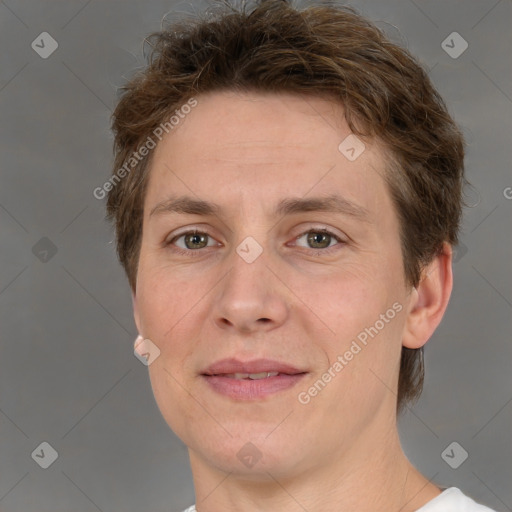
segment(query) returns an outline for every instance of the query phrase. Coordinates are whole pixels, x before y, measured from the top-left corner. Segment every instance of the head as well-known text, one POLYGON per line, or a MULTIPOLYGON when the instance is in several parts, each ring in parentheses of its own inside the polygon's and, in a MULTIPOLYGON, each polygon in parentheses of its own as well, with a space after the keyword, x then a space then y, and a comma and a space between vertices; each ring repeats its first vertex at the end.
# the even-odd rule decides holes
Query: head
MULTIPOLYGON (((179 22, 147 39, 153 49, 148 67, 127 83, 113 116, 116 158, 107 201, 108 217, 115 222, 118 254, 132 288, 137 328, 158 346, 162 355, 149 367, 153 388, 164 417, 181 437, 185 422, 201 412, 190 397, 196 391, 201 401, 200 371, 215 360, 236 353, 247 359, 271 354, 309 371, 308 387, 330 368, 331 382, 309 402, 295 405, 299 422, 325 421, 351 406, 359 415, 350 428, 352 433, 380 410, 383 396, 399 410, 420 395, 423 381, 422 348, 441 320, 451 291, 451 246, 456 245, 462 206, 463 138, 425 71, 406 50, 389 42, 380 30, 348 8, 320 5, 298 10, 285 1, 266 1, 251 9, 226 6, 210 16, 179 22), (324 199, 340 195, 345 201, 341 212, 309 204, 294 207, 282 199, 324 199), (263 252, 251 264, 236 250, 248 236, 254 245, 242 247, 263 252), (332 368, 337 356, 351 350, 355 359, 338 371, 332 368), (309 406, 322 411, 317 420, 299 420, 309 406), (169 209, 170 200, 186 196, 198 203, 175 202, 169 209), (194 244, 199 244, 200 256, 190 256, 194 244), (197 235, 181 235, 189 225, 197 235)), ((283 412, 288 404, 279 401, 238 405, 237 419, 221 413, 239 440, 261 436, 277 417, 265 411, 283 412), (249 422, 240 428, 240 417, 249 422)), ((200 442, 189 437, 187 445, 200 442)), ((218 411, 228 404, 220 401, 218 411)))

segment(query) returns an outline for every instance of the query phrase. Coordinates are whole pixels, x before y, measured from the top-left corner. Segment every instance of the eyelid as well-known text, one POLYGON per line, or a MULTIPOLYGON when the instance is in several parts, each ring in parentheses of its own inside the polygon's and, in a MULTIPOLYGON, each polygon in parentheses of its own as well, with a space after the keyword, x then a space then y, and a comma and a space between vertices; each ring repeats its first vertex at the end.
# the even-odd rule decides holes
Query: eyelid
POLYGON ((338 246, 347 244, 349 240, 347 236, 343 236, 337 233, 337 231, 332 228, 330 228, 323 226, 311 226, 304 230, 299 234, 293 237, 294 242, 295 241, 301 238, 309 233, 321 233, 326 234, 334 238, 338 243, 334 245, 321 249, 310 248, 306 247, 301 247, 302 250, 310 253, 321 254, 328 254, 332 251, 337 249, 338 246))
POLYGON ((200 234, 206 234, 212 238, 215 238, 212 233, 211 229, 207 226, 197 225, 193 225, 191 226, 187 226, 177 229, 165 237, 164 244, 170 243, 177 238, 184 235, 197 233, 200 234))
POLYGON ((301 227, 298 231, 297 236, 294 236, 294 239, 308 233, 313 232, 320 232, 332 235, 341 241, 348 241, 349 237, 342 232, 332 227, 322 224, 313 224, 306 227, 301 227))

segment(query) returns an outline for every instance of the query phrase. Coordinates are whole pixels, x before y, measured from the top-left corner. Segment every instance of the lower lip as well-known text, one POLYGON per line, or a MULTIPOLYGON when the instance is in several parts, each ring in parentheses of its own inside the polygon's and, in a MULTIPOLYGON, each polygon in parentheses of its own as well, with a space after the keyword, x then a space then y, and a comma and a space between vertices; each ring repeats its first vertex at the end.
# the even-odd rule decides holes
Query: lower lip
POLYGON ((219 375, 214 376, 202 375, 202 376, 213 390, 221 394, 237 400, 256 400, 290 388, 296 385, 306 374, 301 372, 301 374, 289 375, 284 374, 255 380, 247 379, 236 379, 219 375))

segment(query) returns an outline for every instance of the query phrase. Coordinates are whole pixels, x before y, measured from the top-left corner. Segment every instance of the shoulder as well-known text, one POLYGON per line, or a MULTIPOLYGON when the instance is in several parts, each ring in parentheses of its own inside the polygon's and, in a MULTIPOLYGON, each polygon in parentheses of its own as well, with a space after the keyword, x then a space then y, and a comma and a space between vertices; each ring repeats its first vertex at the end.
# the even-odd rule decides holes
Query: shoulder
POLYGON ((184 510, 183 512, 196 512, 195 504, 191 506, 184 510))
POLYGON ((497 512, 483 505, 477 503, 472 499, 464 494, 457 487, 451 487, 446 489, 438 496, 416 511, 419 512, 497 512))

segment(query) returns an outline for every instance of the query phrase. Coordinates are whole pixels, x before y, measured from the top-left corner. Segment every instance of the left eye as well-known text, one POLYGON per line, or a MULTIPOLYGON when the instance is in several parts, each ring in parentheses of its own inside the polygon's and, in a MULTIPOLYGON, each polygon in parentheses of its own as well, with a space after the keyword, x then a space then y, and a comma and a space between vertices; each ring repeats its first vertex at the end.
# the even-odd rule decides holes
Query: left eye
POLYGON ((305 239, 307 246, 301 245, 305 247, 312 249, 325 249, 330 247, 335 244, 334 242, 339 243, 343 241, 337 236, 329 231, 325 230, 311 230, 301 235, 296 238, 297 241, 305 239))

